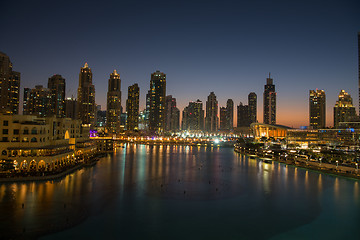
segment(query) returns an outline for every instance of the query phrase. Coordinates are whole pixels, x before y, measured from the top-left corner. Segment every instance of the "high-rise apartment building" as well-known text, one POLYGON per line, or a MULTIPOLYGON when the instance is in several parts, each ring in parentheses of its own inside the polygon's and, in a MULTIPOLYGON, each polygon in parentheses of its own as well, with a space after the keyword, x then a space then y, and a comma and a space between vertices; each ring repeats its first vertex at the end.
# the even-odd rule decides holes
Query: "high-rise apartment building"
POLYGON ((61 75, 55 74, 57 75, 54 75, 48 79, 48 88, 50 92, 51 97, 50 101, 51 109, 51 113, 58 118, 64 118, 65 116, 65 107, 66 109, 65 102, 65 90, 66 86, 65 84, 65 80, 61 75))
POLYGON ((51 93, 49 89, 45 88, 41 85, 37 85, 34 89, 27 89, 29 88, 24 89, 23 114, 26 115, 34 115, 38 117, 46 117, 53 116, 53 112, 51 108, 51 93))
POLYGON ((251 92, 248 96, 249 115, 250 123, 256 123, 257 121, 257 96, 255 92, 251 92))
POLYGON ((133 131, 135 130, 139 130, 139 96, 140 92, 138 84, 132 84, 134 85, 128 87, 128 98, 126 102, 126 106, 127 116, 126 122, 127 130, 133 131))
POLYGON ((226 130, 232 131, 233 129, 234 120, 233 122, 234 111, 234 104, 232 99, 228 99, 227 101, 226 108, 226 127, 225 125, 226 130))
POLYGON ((249 105, 243 105, 242 101, 241 103, 240 101, 240 105, 237 106, 237 127, 249 127, 250 125, 250 110, 249 105))
POLYGON ((334 126, 335 128, 339 128, 339 123, 342 122, 348 122, 349 120, 353 120, 356 115, 356 111, 354 106, 353 105, 353 101, 350 95, 345 90, 341 90, 339 94, 339 98, 335 105, 334 110, 334 126))
POLYGON ((204 115, 203 104, 199 99, 195 102, 189 102, 188 106, 184 108, 183 114, 182 125, 182 130, 195 131, 200 131, 204 130, 204 115))
POLYGON ((96 108, 95 101, 95 88, 92 82, 92 72, 87 63, 85 63, 84 67, 81 68, 79 75, 78 100, 77 98, 78 106, 78 118, 83 121, 81 122, 84 124, 89 124, 93 126, 94 126, 95 122, 95 112, 96 108))
POLYGON ((12 64, 8 56, 0 51, 0 112, 13 114, 17 114, 19 113, 20 83, 20 73, 12 70, 12 64))
POLYGON ((109 134, 115 134, 119 132, 120 128, 121 106, 121 82, 120 75, 114 70, 110 75, 110 77, 108 81, 107 104, 106 119, 106 128, 109 134))
POLYGON ((179 129, 180 110, 176 107, 176 98, 173 98, 172 95, 168 95, 170 96, 166 96, 166 104, 165 109, 166 113, 165 126, 165 130, 168 131, 178 131, 179 129))
MULTIPOLYGON (((67 98, 65 101, 65 117, 67 118, 76 119, 78 118, 78 114, 77 110, 78 106, 77 101, 75 98, 71 97, 72 98, 67 98)), ((25 106, 25 103, 24 104, 25 106)))
POLYGON ((162 134, 165 129, 165 120, 166 114, 165 107, 166 85, 166 74, 159 71, 157 71, 151 74, 150 89, 147 95, 147 105, 148 109, 147 110, 149 114, 148 120, 149 124, 148 127, 150 132, 162 134))
POLYGON ((227 112, 227 108, 225 107, 220 107, 220 125, 219 129, 225 131, 223 130, 228 130, 229 125, 228 122, 227 116, 228 116, 227 112))
POLYGON ((269 72, 269 77, 266 79, 267 83, 264 87, 264 94, 263 99, 264 103, 263 116, 263 120, 265 124, 276 124, 276 98, 275 85, 273 84, 273 80, 270 76, 269 72))
POLYGON ((205 130, 208 132, 216 132, 218 129, 218 124, 219 120, 218 115, 218 102, 214 93, 212 91, 208 97, 206 104, 206 109, 205 126, 205 130))
POLYGON ((326 98, 325 91, 316 89, 317 90, 310 90, 309 93, 309 116, 310 126, 314 128, 314 129, 325 128, 326 124, 326 98))
POLYGON ((360 115, 360 32, 358 32, 358 76, 359 92, 359 117, 360 115))

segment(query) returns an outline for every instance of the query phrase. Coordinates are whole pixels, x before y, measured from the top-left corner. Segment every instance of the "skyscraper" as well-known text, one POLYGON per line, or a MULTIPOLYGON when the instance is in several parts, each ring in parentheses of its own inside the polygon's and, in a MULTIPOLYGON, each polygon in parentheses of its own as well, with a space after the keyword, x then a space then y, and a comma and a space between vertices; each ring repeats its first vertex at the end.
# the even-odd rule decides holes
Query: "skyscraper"
POLYGON ((227 101, 226 108, 226 129, 230 131, 234 130, 233 129, 233 126, 234 122, 233 124, 234 108, 234 104, 232 99, 228 99, 227 101))
POLYGON ((257 96, 255 92, 251 92, 248 96, 249 115, 250 123, 254 123, 257 122, 257 96))
POLYGON ((126 102, 127 119, 126 122, 127 130, 133 131, 135 130, 139 130, 139 95, 140 91, 138 85, 139 84, 132 84, 134 85, 128 87, 128 98, 126 102))
POLYGON ((355 107, 353 106, 353 102, 351 96, 345 90, 341 90, 339 94, 339 98, 335 105, 334 110, 334 126, 335 128, 339 128, 339 123, 342 122, 347 122, 355 117, 356 115, 355 107))
POLYGON ((79 76, 78 99, 78 118, 83 121, 81 122, 84 124, 90 124, 94 127, 95 119, 95 112, 96 108, 95 101, 95 88, 93 84, 92 83, 92 73, 87 63, 86 62, 83 68, 82 66, 79 76))
POLYGON ((208 132, 216 132, 218 129, 218 124, 219 120, 218 115, 218 102, 216 99, 216 95, 212 91, 208 97, 206 104, 206 109, 205 126, 205 130, 208 132))
POLYGON ((276 98, 275 85, 273 84, 273 80, 274 79, 270 78, 270 74, 269 72, 269 77, 266 79, 267 83, 264 87, 264 95, 263 99, 264 103, 264 109, 263 120, 265 124, 276 124, 276 98))
POLYGON ((360 115, 360 32, 358 32, 358 76, 359 92, 359 117, 360 115))
POLYGON ((8 56, 0 51, 0 112, 8 113, 13 114, 19 114, 19 100, 20 92, 19 94, 20 84, 20 73, 12 70, 12 64, 8 56))
POLYGON ((166 114, 165 107, 166 85, 166 74, 159 71, 157 71, 151 74, 150 89, 147 96, 148 100, 149 121, 149 131, 153 133, 157 133, 162 134, 165 129, 165 120, 166 114))
POLYGON ((326 100, 325 91, 316 89, 317 90, 310 90, 309 93, 309 112, 310 112, 309 116, 310 126, 314 128, 314 129, 325 128, 326 124, 326 100))
POLYGON ((220 107, 220 125, 219 129, 225 131, 223 130, 228 130, 229 125, 228 122, 227 116, 228 116, 227 112, 227 108, 225 107, 220 107))
POLYGON ((241 103, 240 101, 240 105, 237 106, 237 127, 249 127, 250 125, 250 118, 249 113, 250 113, 249 109, 249 105, 243 105, 242 101, 241 103))
POLYGON ((166 131, 178 131, 179 129, 179 124, 180 112, 178 108, 176 106, 176 98, 173 98, 172 95, 168 95, 170 96, 166 96, 166 104, 165 109, 166 113, 165 128, 166 131))
MULTIPOLYGON (((77 101, 75 98, 71 97, 72 98, 67 98, 65 101, 65 117, 67 118, 76 119, 78 118, 78 114, 77 110, 78 106, 77 101)), ((24 104, 25 106, 25 103, 24 104)))
POLYGON ((188 106, 184 108, 183 115, 182 126, 182 130, 197 131, 202 131, 204 128, 204 115, 203 104, 199 99, 195 102, 189 102, 188 106))
POLYGON ((57 116, 55 117, 61 118, 65 117, 65 87, 66 87, 65 83, 65 79, 60 75, 56 74, 57 75, 54 75, 48 79, 48 88, 50 92, 51 98, 50 100, 51 110, 52 115, 57 116))
POLYGON ((24 99, 23 104, 24 102, 23 108, 24 106, 23 113, 25 115, 35 115, 39 117, 44 117, 53 116, 53 112, 51 108, 51 93, 49 89, 45 88, 41 85, 37 85, 34 89, 30 89, 30 91, 28 88, 24 89, 24 99))
POLYGON ((121 82, 120 75, 114 70, 110 75, 110 77, 108 81, 107 104, 106 121, 106 128, 109 134, 115 134, 119 132, 120 127, 121 107, 121 82))

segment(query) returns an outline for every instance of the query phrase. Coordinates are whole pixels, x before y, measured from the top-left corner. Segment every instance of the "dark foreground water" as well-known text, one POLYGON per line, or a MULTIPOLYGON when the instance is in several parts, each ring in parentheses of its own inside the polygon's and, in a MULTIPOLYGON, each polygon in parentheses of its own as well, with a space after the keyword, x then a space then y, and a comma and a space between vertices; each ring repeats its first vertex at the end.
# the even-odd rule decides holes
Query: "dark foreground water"
POLYGON ((359 181, 321 174, 276 163, 268 164, 233 152, 232 148, 207 148, 179 146, 159 146, 127 145, 99 161, 96 166, 80 170, 58 181, 51 182, 0 184, 0 238, 8 238, 12 236, 29 238, 42 235, 44 239, 215 239, 360 239, 360 192, 359 181))

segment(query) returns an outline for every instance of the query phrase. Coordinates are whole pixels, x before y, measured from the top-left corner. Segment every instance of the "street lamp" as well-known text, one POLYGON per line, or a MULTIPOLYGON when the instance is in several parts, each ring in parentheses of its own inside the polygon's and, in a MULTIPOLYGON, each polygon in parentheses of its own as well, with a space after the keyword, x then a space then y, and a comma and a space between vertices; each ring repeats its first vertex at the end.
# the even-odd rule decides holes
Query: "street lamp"
POLYGON ((338 168, 338 160, 336 160, 336 164, 337 164, 336 168, 338 168))
POLYGON ((358 163, 356 163, 356 172, 358 172, 358 163))

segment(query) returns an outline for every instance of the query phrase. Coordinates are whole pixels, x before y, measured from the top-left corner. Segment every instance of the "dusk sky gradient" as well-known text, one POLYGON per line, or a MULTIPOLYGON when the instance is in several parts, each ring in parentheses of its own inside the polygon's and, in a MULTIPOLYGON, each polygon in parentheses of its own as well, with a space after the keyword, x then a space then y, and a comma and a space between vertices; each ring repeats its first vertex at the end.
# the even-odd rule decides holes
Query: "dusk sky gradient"
POLYGON ((158 69, 167 74, 167 94, 176 98, 180 112, 191 101, 199 99, 205 104, 209 92, 214 91, 219 101, 219 106, 225 106, 228 98, 234 99, 234 105, 239 105, 240 101, 247 105, 247 95, 254 90, 258 96, 258 120, 262 123, 263 95, 264 85, 269 72, 272 74, 277 93, 277 123, 295 127, 309 124, 309 89, 325 89, 327 100, 327 125, 333 126, 333 108, 341 89, 348 91, 353 98, 355 106, 358 110, 358 57, 357 34, 360 29, 360 4, 359 0, 345 1, 304 1, 115 1, 1 1, 0 6, 1 11, 0 18, 1 25, 0 50, 9 56, 16 71, 21 72, 21 96, 25 87, 33 87, 40 84, 47 86, 47 79, 54 74, 61 74, 66 80, 66 97, 77 96, 79 69, 87 62, 92 70, 96 93, 96 103, 106 108, 107 81, 115 68, 120 75, 122 82, 122 105, 125 109, 128 86, 138 82, 140 89, 140 109, 145 109, 145 96, 150 84, 150 74, 158 69))

